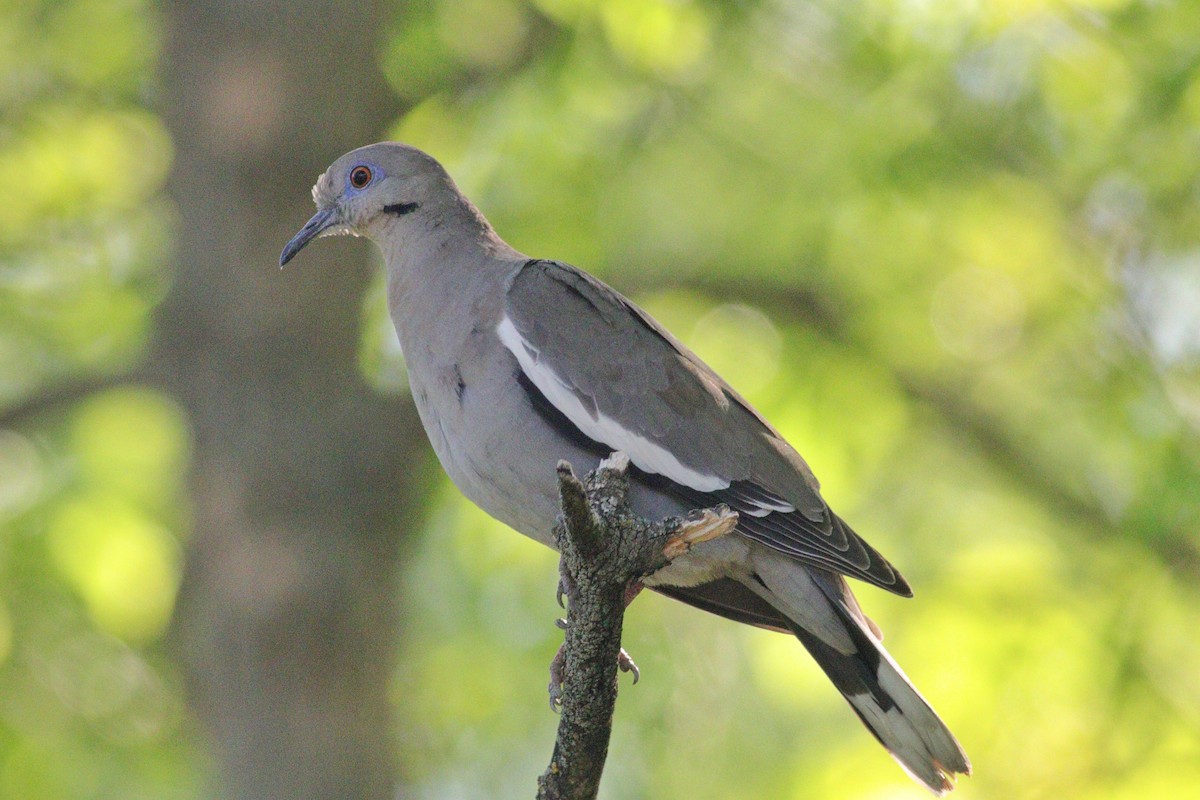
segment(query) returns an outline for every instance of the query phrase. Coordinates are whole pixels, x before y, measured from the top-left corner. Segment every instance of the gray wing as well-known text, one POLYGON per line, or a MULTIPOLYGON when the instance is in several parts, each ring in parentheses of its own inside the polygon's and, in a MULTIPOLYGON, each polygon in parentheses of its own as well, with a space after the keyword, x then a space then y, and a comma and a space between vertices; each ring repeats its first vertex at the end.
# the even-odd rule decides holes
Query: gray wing
POLYGON ((528 262, 509 279, 505 316, 496 331, 521 366, 521 381, 536 409, 569 436, 599 452, 621 450, 628 455, 640 478, 695 508, 725 503, 740 513, 739 533, 805 563, 842 573, 908 597, 912 591, 898 571, 828 508, 819 493, 819 484, 802 458, 755 410, 704 363, 638 307, 602 282, 569 265, 536 259, 528 262))

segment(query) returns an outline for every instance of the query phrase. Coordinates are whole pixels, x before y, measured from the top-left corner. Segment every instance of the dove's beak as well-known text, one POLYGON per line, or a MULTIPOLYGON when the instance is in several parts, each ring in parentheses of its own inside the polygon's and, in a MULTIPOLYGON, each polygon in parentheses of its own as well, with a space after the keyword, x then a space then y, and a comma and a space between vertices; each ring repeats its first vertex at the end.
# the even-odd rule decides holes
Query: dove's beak
POLYGON ((284 247, 280 257, 280 268, 285 265, 302 249, 312 240, 331 228, 339 225, 339 213, 336 205, 318 211, 284 247))

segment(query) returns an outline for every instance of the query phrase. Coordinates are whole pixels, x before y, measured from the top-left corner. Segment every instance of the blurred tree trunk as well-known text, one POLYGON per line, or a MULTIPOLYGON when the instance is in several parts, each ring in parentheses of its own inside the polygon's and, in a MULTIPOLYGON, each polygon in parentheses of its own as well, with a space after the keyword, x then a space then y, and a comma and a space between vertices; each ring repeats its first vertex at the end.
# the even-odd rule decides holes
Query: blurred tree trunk
POLYGON ((174 635, 190 677, 192 704, 211 736, 222 784, 214 790, 223 799, 385 798, 395 796, 395 751, 391 741, 387 689, 397 633, 396 555, 417 482, 412 465, 424 462, 415 416, 408 402, 372 395, 356 373, 356 350, 363 289, 370 273, 368 245, 345 240, 311 248, 283 273, 276 264, 281 246, 314 210, 308 192, 315 176, 341 152, 376 139, 398 110, 374 64, 381 14, 371 2, 331 6, 309 0, 183 0, 165 3, 167 34, 161 93, 177 151, 170 190, 179 211, 175 282, 160 312, 150 371, 187 408, 194 430, 192 489, 194 525, 174 635))

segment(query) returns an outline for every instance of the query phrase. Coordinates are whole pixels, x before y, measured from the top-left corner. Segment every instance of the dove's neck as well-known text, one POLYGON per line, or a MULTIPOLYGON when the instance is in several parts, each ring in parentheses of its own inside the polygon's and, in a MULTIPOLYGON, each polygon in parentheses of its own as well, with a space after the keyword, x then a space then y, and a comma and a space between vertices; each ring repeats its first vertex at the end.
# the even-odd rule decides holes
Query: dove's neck
POLYGON ((408 361, 417 353, 453 348, 457 339, 470 329, 485 325, 495 327, 502 313, 506 284, 510 275, 528 259, 503 241, 470 202, 456 194, 455 202, 394 223, 389 236, 379 238, 386 265, 389 308, 408 361))

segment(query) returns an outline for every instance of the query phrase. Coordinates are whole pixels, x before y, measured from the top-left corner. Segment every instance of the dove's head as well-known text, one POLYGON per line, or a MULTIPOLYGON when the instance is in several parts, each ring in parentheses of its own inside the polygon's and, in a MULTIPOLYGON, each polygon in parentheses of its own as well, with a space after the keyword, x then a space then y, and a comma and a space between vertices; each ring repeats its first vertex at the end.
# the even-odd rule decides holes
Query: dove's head
POLYGON ((354 150, 335 161, 318 179, 311 192, 318 211, 285 246, 280 257, 280 266, 284 265, 312 240, 319 237, 346 234, 367 236, 379 242, 388 235, 404 238, 406 230, 428 226, 430 219, 442 220, 456 214, 483 221, 472 206, 463 198, 442 166, 429 155, 411 146, 390 142, 371 145, 354 150))

